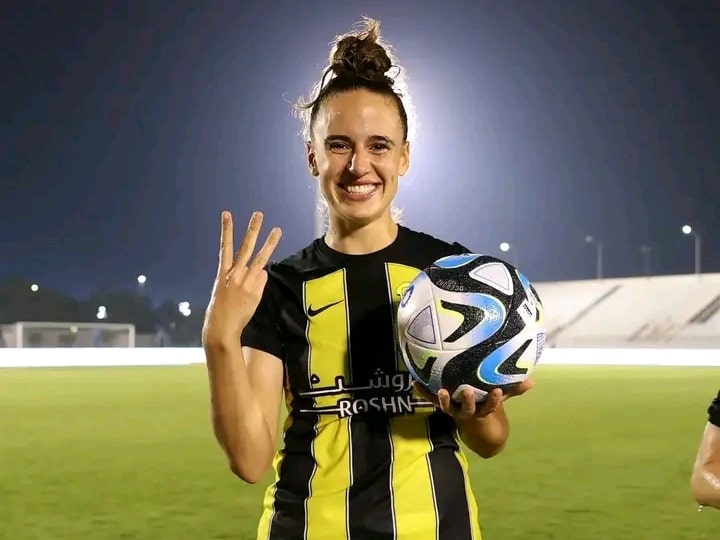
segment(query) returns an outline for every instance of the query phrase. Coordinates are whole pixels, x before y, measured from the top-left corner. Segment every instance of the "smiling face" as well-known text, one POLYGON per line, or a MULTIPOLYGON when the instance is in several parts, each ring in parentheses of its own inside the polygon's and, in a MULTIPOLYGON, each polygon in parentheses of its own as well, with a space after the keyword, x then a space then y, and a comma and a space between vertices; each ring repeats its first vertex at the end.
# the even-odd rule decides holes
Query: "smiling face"
POLYGON ((388 97, 362 89, 357 89, 332 96, 323 102, 311 130, 311 141, 308 145, 308 163, 312 174, 318 178, 323 195, 328 204, 331 220, 340 220, 356 226, 361 226, 389 217, 391 204, 398 190, 398 178, 406 173, 409 167, 409 143, 403 139, 404 129, 396 103, 388 97))

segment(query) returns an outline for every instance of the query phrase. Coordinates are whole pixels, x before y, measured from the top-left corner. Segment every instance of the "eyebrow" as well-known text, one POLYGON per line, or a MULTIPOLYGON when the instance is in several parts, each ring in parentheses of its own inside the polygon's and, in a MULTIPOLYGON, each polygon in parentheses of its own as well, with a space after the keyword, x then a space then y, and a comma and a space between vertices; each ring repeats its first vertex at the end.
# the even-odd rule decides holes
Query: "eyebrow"
MULTIPOLYGON (((395 144, 394 143, 391 138, 381 135, 371 135, 368 139, 369 142, 380 142, 385 143, 391 146, 395 144)), ((325 142, 337 141, 341 141, 351 143, 352 141, 350 137, 343 135, 329 135, 325 138, 325 142)))

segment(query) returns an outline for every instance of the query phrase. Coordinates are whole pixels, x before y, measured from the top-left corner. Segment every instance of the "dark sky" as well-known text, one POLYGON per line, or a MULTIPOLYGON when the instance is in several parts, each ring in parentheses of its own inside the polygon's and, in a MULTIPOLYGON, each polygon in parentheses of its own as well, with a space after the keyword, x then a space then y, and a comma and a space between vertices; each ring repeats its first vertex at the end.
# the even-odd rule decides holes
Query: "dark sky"
POLYGON ((290 254, 312 240, 314 183, 304 168, 302 142, 289 103, 308 91, 325 62, 330 40, 364 15, 379 18, 410 78, 410 89, 422 127, 399 199, 408 226, 494 254, 500 240, 517 244, 520 265, 534 281, 593 277, 594 249, 583 241, 587 233, 604 239, 607 276, 641 274, 640 245, 654 245, 654 272, 681 273, 693 271, 693 242, 679 231, 687 221, 702 231, 705 270, 720 271, 720 2, 618 0, 526 1, 365 1, 354 9, 351 2, 119 1, 3 1, 0 43, 0 276, 15 274, 82 297, 98 287, 133 286, 136 274, 146 273, 152 297, 205 301, 215 269, 220 209, 229 208, 243 225, 253 209, 265 210, 268 223, 285 229, 279 256, 290 254))

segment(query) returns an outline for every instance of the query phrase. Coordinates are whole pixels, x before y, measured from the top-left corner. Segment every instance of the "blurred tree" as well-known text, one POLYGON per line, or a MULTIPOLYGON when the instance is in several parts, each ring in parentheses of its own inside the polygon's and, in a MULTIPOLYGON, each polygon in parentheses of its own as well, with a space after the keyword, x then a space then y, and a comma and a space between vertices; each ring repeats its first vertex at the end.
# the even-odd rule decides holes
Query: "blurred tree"
POLYGON ((31 282, 18 278, 9 278, 0 282, 0 322, 7 324, 20 321, 37 322, 84 322, 90 319, 83 318, 81 303, 75 299, 62 293, 41 287, 33 291, 31 282))
POLYGON ((177 304, 169 300, 162 303, 158 310, 158 316, 161 326, 168 334, 172 341, 173 345, 180 346, 199 346, 201 343, 201 332, 204 314, 201 310, 192 310, 189 316, 183 315, 180 311, 177 304))
MULTIPOLYGON (((170 339, 172 346, 199 346, 201 342, 201 331, 204 315, 202 310, 193 310, 189 313, 182 314, 177 303, 167 300, 155 310, 149 298, 135 291, 104 289, 93 294, 86 301, 80 301, 60 292, 48 289, 41 286, 34 289, 31 282, 18 278, 11 278, 0 281, 0 324, 7 324, 24 321, 31 322, 89 322, 94 323, 103 322, 135 324, 136 333, 143 334, 149 333, 156 334, 162 330, 170 339), (98 309, 101 305, 105 307, 106 318, 98 319, 98 309)), ((63 346, 71 346, 75 337, 71 333, 61 338, 63 346)), ((28 340, 31 345, 40 346, 41 334, 28 336, 28 340)), ((109 334, 103 336, 102 342, 110 340, 109 334)))
POLYGON ((83 305, 83 318, 98 321, 97 317, 99 305, 106 308, 107 317, 98 322, 130 323, 134 324, 137 333, 151 333, 156 330, 160 322, 156 312, 153 307, 149 298, 134 292, 123 290, 107 290, 94 293, 83 305))

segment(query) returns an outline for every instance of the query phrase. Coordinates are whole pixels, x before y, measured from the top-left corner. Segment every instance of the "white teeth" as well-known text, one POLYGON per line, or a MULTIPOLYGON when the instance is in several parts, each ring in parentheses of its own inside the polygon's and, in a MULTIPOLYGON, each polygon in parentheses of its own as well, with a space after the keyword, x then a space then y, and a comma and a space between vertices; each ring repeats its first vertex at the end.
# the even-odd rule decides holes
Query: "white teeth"
POLYGON ((359 185, 344 185, 345 190, 351 193, 368 193, 374 190, 377 186, 373 184, 363 184, 359 185))

